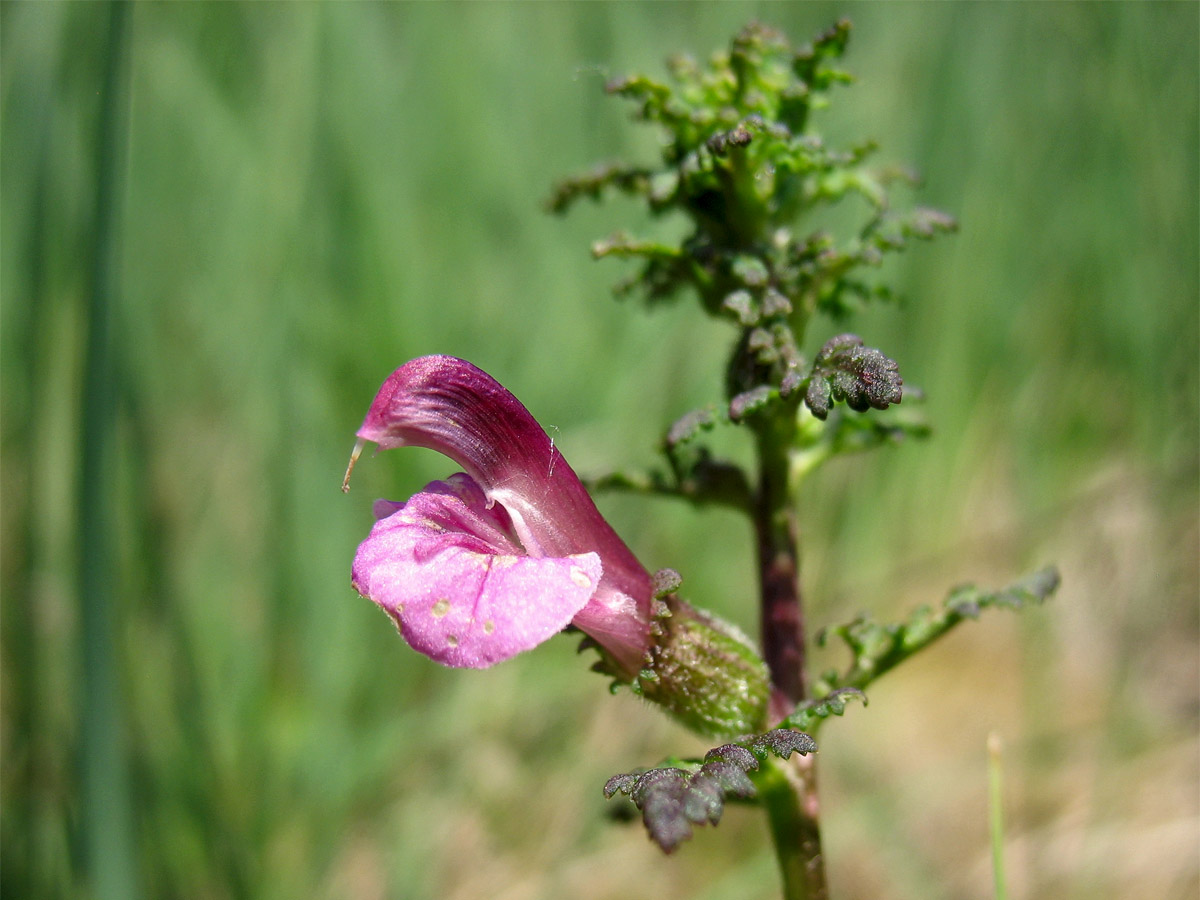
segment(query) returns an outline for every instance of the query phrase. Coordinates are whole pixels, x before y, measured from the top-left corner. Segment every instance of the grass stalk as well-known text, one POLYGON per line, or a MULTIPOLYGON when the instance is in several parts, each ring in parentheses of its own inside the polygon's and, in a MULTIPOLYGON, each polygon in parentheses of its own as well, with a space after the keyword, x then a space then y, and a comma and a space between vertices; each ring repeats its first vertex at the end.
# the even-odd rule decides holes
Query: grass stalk
POLYGON ((1002 774, 1002 743, 999 735, 993 731, 987 739, 989 796, 989 824, 994 884, 995 900, 1007 900, 1007 894, 1003 853, 1004 841, 1002 774))
POLYGON ((118 428, 112 327, 118 253, 118 206, 122 182, 125 115, 128 98, 125 76, 130 8, 124 1, 109 6, 108 34, 98 127, 93 258, 86 307, 86 342, 80 428, 78 577, 82 670, 80 724, 81 848, 90 895, 100 900, 127 900, 138 896, 130 782, 124 745, 125 712, 120 690, 116 616, 116 531, 114 486, 118 428))

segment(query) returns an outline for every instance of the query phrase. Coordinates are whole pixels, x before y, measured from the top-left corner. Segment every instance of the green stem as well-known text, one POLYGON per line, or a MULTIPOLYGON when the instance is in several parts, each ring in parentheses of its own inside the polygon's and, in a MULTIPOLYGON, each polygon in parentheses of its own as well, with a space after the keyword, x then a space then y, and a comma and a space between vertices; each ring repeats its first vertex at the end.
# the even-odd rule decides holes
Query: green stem
POLYGON ((783 900, 827 900, 828 894, 821 849, 817 801, 815 757, 796 754, 790 760, 765 763, 761 774, 755 779, 761 801, 768 814, 768 821, 783 881, 783 900))
MULTIPOLYGON (((788 453, 795 434, 795 411, 787 407, 757 429, 760 477, 754 512, 758 550, 764 655, 772 680, 772 720, 777 722, 808 697, 805 628, 799 582, 798 524, 794 505, 788 453)), ((784 900, 826 900, 828 895, 820 837, 815 757, 794 755, 789 761, 773 764, 763 777, 762 795, 784 883, 784 900)))

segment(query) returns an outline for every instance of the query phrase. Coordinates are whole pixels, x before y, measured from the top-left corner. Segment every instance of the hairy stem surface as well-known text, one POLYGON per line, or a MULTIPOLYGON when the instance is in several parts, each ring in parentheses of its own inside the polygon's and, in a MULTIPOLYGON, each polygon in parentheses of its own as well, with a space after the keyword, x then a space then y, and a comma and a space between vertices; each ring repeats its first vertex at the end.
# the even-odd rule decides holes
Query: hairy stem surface
MULTIPOLYGON (((798 523, 792 497, 787 454, 794 428, 794 417, 785 411, 784 415, 758 429, 760 480, 754 513, 758 550, 764 655, 772 680, 772 720, 778 722, 808 696, 804 618, 799 583, 798 523)), ((762 794, 782 875, 786 900, 826 900, 828 893, 821 850, 815 757, 797 755, 776 765, 762 794)))

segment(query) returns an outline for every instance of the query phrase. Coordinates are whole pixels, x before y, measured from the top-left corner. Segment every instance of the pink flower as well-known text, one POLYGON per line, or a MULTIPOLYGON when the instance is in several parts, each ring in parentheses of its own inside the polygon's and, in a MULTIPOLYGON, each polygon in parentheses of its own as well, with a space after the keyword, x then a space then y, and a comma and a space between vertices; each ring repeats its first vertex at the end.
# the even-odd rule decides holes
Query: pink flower
POLYGON ((448 666, 484 668, 531 648, 572 624, 595 639, 623 677, 632 680, 645 663, 651 643, 652 578, 601 515, 574 472, 527 409, 494 379, 468 362, 448 356, 428 356, 408 362, 389 376, 376 396, 361 427, 346 478, 367 440, 383 448, 423 446, 448 456, 467 471, 429 485, 406 503, 376 502, 376 524, 358 550, 353 565, 353 586, 394 618, 404 639, 418 651, 448 666))
POLYGON ((406 502, 376 501, 376 524, 358 549, 353 565, 353 587, 388 612, 411 647, 448 666, 483 668, 530 649, 571 624, 588 634, 601 651, 599 670, 629 683, 635 693, 662 706, 686 725, 704 734, 731 735, 760 730, 766 722, 768 690, 767 670, 748 640, 734 627, 693 608, 672 593, 656 599, 654 581, 597 510, 580 481, 527 409, 495 380, 471 364, 453 357, 431 356, 410 361, 388 377, 375 398, 360 430, 343 486, 346 490, 352 468, 366 441, 381 447, 422 446, 445 454, 467 470, 432 484, 406 502))

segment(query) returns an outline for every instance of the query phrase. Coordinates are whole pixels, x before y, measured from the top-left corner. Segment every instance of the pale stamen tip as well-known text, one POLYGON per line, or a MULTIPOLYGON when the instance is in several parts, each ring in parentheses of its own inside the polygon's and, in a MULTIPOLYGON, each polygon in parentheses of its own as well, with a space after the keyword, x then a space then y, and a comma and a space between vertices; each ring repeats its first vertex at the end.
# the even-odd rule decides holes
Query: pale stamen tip
POLYGON ((359 438, 356 442, 347 466, 341 488, 343 493, 348 493, 350 487, 349 483, 351 478, 352 471, 364 447, 366 442, 364 438, 359 438))

